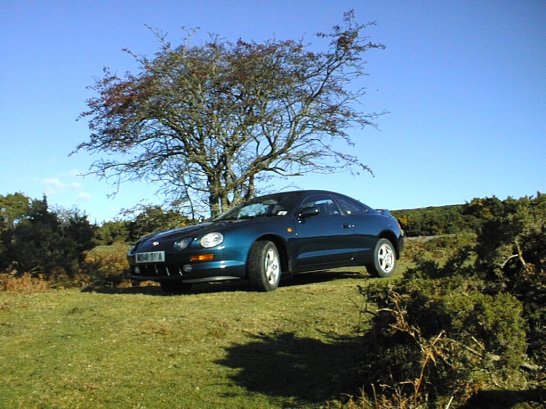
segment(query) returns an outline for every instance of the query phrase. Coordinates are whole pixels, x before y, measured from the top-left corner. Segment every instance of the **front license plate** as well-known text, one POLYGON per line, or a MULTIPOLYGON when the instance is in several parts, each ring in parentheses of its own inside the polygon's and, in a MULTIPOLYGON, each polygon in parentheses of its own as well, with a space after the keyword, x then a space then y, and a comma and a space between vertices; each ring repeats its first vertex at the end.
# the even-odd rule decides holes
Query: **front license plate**
POLYGON ((158 251, 154 252, 150 252, 138 253, 136 255, 136 263, 145 263, 164 262, 165 260, 165 252, 163 251, 158 251))

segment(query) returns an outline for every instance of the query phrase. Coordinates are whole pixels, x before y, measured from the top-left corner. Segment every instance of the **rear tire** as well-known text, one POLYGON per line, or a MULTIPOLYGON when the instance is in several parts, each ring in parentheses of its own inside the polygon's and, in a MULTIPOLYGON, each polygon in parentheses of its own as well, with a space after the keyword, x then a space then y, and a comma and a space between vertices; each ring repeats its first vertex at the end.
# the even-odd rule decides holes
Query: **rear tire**
POLYGON ((281 271, 281 265, 279 253, 274 243, 266 240, 260 240, 255 242, 250 251, 247 268, 249 281, 252 287, 259 291, 273 291, 279 286, 281 271))
POLYGON ((176 281, 166 281, 164 282, 160 282, 161 289, 164 294, 172 295, 185 294, 190 293, 192 288, 192 284, 178 282, 176 281))
POLYGON ((379 277, 385 278, 393 276, 396 266, 396 252, 391 242, 387 239, 379 239, 374 249, 373 256, 373 263, 371 263, 366 266, 369 272, 379 277))

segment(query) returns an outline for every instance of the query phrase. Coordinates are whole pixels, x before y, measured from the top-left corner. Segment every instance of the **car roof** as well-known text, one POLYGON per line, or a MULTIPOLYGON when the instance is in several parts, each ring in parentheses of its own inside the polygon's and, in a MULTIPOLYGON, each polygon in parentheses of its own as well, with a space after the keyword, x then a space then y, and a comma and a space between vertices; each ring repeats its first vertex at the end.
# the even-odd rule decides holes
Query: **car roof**
POLYGON ((316 194, 331 194, 346 198, 352 201, 357 202, 368 207, 359 200, 341 193, 326 190, 314 189, 310 189, 308 190, 300 190, 284 191, 273 193, 257 196, 253 199, 258 199, 260 198, 273 196, 284 195, 291 195, 297 198, 300 198, 307 195, 316 194))
POLYGON ((338 194, 343 195, 341 194, 336 192, 324 190, 309 189, 307 190, 301 190, 283 191, 262 195, 259 196, 267 196, 281 194, 333 194, 338 194))

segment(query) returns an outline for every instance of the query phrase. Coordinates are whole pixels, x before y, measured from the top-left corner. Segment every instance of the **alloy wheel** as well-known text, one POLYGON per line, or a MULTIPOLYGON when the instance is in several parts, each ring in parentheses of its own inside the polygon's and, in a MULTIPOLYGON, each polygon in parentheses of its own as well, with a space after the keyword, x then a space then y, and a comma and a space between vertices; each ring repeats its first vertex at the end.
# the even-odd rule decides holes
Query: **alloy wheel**
POLYGON ((395 256, 394 252, 392 248, 389 244, 385 243, 380 246, 378 253, 378 258, 379 264, 382 270, 386 273, 391 272, 395 265, 395 256))
POLYGON ((269 248, 266 254, 265 261, 265 273, 267 281, 271 284, 275 284, 278 280, 279 270, 280 272, 279 266, 280 262, 278 252, 273 248, 269 248))

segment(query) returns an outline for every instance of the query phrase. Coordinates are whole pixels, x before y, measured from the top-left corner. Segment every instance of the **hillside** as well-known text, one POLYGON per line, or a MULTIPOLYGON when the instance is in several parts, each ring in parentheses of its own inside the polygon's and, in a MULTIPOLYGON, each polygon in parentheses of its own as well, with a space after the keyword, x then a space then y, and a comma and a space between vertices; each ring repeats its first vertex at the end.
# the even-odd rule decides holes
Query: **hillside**
POLYGON ((471 231, 475 229, 477 222, 475 217, 464 213, 468 205, 459 204, 455 205, 450 205, 398 210, 391 212, 399 221, 408 237, 425 236, 433 236, 443 234, 453 234, 471 231))

